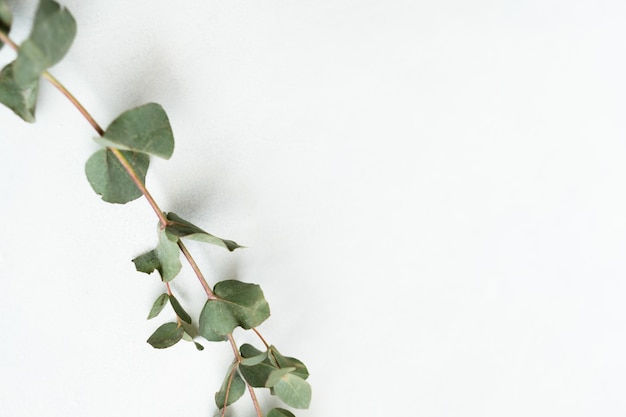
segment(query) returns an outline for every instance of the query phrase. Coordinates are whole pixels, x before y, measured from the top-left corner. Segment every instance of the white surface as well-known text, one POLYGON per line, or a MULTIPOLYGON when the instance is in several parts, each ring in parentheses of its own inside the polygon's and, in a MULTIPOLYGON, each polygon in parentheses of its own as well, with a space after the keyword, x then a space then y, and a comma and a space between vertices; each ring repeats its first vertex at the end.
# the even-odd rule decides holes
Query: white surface
MULTIPOLYGON (((124 110, 149 101, 160 102, 168 112, 178 141, 172 160, 153 160, 147 183, 164 209, 195 221, 209 231, 249 246, 233 254, 199 245, 189 245, 212 282, 233 277, 262 285, 274 314, 259 330, 285 353, 302 358, 310 368, 314 397, 310 411, 296 411, 297 416, 623 416, 626 412, 625 306, 626 186, 624 21, 626 5, 623 1, 359 1, 337 0, 299 1, 69 1, 64 2, 78 19, 79 33, 71 52, 53 71, 105 126, 124 110)), ((208 416, 214 412, 213 397, 231 354, 226 344, 208 345, 203 353, 184 343, 166 351, 153 350, 144 340, 170 314, 145 322, 150 303, 163 289, 156 278, 134 272, 130 259, 153 246, 156 218, 142 199, 121 207, 101 203, 84 178, 82 165, 96 147, 91 129, 54 89, 43 85, 36 125, 24 124, 5 109, 0 109, 0 232, 0 415, 10 417, 147 416, 208 416)), ((187 267, 173 285, 187 308, 197 315, 203 304, 202 291, 187 267)), ((16 39, 25 37, 34 1, 18 2, 16 39)), ((248 397, 236 409, 238 417, 254 415, 248 397)), ((14 57, 5 47, 0 54, 2 64, 14 57)))

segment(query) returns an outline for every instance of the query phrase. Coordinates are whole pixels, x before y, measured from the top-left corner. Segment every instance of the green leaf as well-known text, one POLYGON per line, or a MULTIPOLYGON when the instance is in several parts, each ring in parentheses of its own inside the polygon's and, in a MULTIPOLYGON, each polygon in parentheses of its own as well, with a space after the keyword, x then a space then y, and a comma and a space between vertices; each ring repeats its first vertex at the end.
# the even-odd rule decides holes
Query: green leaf
POLYGON ((261 363, 267 360, 267 357, 268 353, 266 352, 262 352, 258 355, 252 357, 242 358, 240 363, 244 365, 251 366, 261 363))
POLYGON ((172 156, 174 148, 174 139, 172 129, 167 115, 162 107, 155 103, 149 103, 124 112, 110 124, 102 137, 94 139, 105 146, 147 153, 167 159, 172 156))
POLYGON ((191 324, 192 320, 188 313, 185 311, 179 302, 175 297, 174 295, 170 295, 169 298, 171 304, 174 310, 180 319, 190 324, 191 324))
POLYGON ((304 379, 307 379, 309 376, 309 372, 304 363, 297 359, 292 357, 286 357, 281 354, 274 346, 270 346, 269 351, 269 357, 271 361, 276 367, 281 368, 285 368, 292 367, 296 369, 292 373, 299 376, 304 379))
POLYGON ((27 122, 31 123, 35 121, 35 111, 39 85, 39 79, 37 79, 30 84, 24 87, 19 86, 14 79, 14 69, 15 61, 4 67, 0 73, 0 102, 9 108, 17 115, 27 122))
MULTIPOLYGON (((123 204, 139 198, 142 194, 125 170, 122 165, 113 153, 108 149, 102 149, 93 154, 88 160, 85 167, 85 171, 89 182, 95 192, 101 196, 103 200, 112 203, 116 203, 123 204)), ((121 151, 122 154, 137 174, 142 183, 145 183, 145 176, 149 166, 149 156, 145 154, 125 151, 121 151)))
MULTIPOLYGON (((3 34, 8 34, 10 30, 12 21, 12 14, 10 9, 8 5, 5 0, 0 0, 0 32, 5 33, 3 34)), ((0 49, 2 48, 3 44, 0 40, 0 49)))
POLYGON ((288 405, 300 409, 305 409, 309 407, 312 393, 310 385, 302 378, 292 373, 289 373, 282 376, 279 380, 273 387, 274 393, 284 402, 288 405))
POLYGON ((76 22, 68 10, 51 0, 41 0, 34 21, 32 30, 28 38, 20 47, 15 69, 15 79, 18 85, 25 87, 37 80, 43 72, 57 63, 63 58, 69 49, 76 34, 76 22))
POLYGON ((266 415, 266 417, 295 417, 295 415, 289 411, 281 408, 272 408, 266 415))
POLYGON ((215 395, 215 401, 218 408, 221 409, 226 405, 227 406, 232 404, 238 400, 245 393, 246 385, 245 383, 237 371, 237 367, 234 364, 230 366, 222 385, 219 391, 215 395), (226 395, 228 392, 228 397, 226 400, 226 395))
POLYGON ((184 333, 184 329, 176 323, 167 323, 162 325, 151 335, 147 341, 150 344, 155 348, 161 349, 170 347, 174 345, 182 339, 184 333))
POLYGON ((266 387, 267 382, 272 372, 278 369, 265 362, 264 362, 251 366, 243 365, 243 364, 239 366, 240 371, 247 382, 253 387, 259 387, 263 388, 266 387))
POLYGON ((195 346, 198 351, 202 351, 204 350, 204 346, 199 343, 194 341, 195 346))
POLYGON ((137 271, 146 273, 151 274, 155 270, 161 270, 161 265, 156 250, 152 250, 133 259, 132 261, 135 265, 137 271))
POLYGON ((151 319, 157 316, 163 309, 167 303, 169 299, 167 293, 162 293, 154 302, 147 318, 147 319, 151 319))
POLYGON ((235 242, 230 240, 225 240, 210 234, 198 227, 175 214, 170 212, 166 216, 171 223, 167 228, 168 232, 180 238, 187 238, 212 244, 224 247, 231 251, 242 247, 235 242))
POLYGON ((207 301, 200 315, 199 324, 200 334, 208 340, 215 341, 225 340, 226 336, 233 331, 235 327, 240 326, 245 329, 249 329, 258 326, 270 316, 269 306, 263 295, 262 289, 258 285, 232 280, 228 280, 217 283, 214 288, 214 292, 218 299, 211 299, 207 301))

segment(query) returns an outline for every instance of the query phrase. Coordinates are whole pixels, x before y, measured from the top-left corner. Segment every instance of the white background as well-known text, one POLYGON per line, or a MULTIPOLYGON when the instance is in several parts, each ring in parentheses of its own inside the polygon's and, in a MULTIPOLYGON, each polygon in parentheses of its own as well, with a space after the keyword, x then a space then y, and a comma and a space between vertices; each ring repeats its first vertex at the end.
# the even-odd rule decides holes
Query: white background
MULTIPOLYGON (((64 1, 78 21, 79 32, 69 55, 52 70, 105 127, 122 111, 153 100, 165 106, 178 141, 171 161, 154 159, 146 183, 164 210, 174 211, 215 234, 248 246, 231 254, 220 248, 188 244, 212 283, 233 278, 262 285, 273 315, 259 330, 285 354, 301 358, 310 368, 314 397, 310 410, 295 412, 299 417, 354 416, 623 416, 626 412, 626 281, 626 122, 626 63, 624 52, 626 2, 615 0, 402 1, 364 0, 64 1)), ((121 207, 100 202, 83 176, 84 161, 97 149, 91 128, 59 93, 43 84, 36 125, 25 124, 6 109, 0 109, 0 411, 2 417, 212 416, 213 398, 232 355, 228 344, 208 344, 202 353, 186 342, 167 350, 154 350, 144 341, 157 326, 174 317, 170 309, 151 321, 144 320, 153 299, 164 290, 157 277, 137 273, 129 260, 156 245, 156 217, 143 199, 121 207)), ((201 288, 187 266, 172 285, 185 307, 197 316, 204 302, 201 288)), ((14 0, 16 41, 27 37, 35 2, 14 0)), ((254 416, 247 396, 233 410, 237 416, 254 416)), ((3 65, 15 55, 5 47, 0 54, 3 65)), ((238 342, 257 340, 237 331, 238 342)))

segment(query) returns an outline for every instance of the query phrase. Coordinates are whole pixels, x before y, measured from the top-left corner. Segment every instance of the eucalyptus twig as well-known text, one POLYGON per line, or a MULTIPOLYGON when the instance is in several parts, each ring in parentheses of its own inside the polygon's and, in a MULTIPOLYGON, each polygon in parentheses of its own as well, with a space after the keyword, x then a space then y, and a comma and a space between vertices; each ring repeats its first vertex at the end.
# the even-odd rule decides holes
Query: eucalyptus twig
MULTIPOLYGON (((146 341, 155 348, 169 348, 183 339, 193 341, 199 350, 205 349, 188 333, 193 320, 174 295, 170 283, 181 271, 180 253, 186 259, 206 294, 207 300, 199 316, 197 333, 206 340, 218 342, 229 340, 235 359, 220 390, 216 394, 216 404, 224 417, 228 405, 240 398, 247 388, 258 417, 264 417, 254 388, 268 388, 286 404, 295 408, 308 408, 311 397, 311 388, 306 380, 310 374, 304 364, 297 359, 284 356, 264 339, 256 328, 270 316, 269 306, 259 285, 230 280, 218 282, 211 288, 199 267, 183 242, 183 238, 194 239, 233 251, 242 247, 235 242, 217 237, 173 213, 164 213, 144 184, 151 155, 169 160, 174 150, 174 136, 167 115, 162 107, 153 102, 125 111, 104 130, 82 104, 64 85, 48 72, 48 68, 60 61, 69 49, 76 32, 76 23, 70 12, 53 0, 41 0, 30 36, 20 47, 7 36, 13 20, 6 0, 0 0, 0 47, 7 45, 17 52, 17 58, 0 71, 0 102, 27 122, 33 123, 40 78, 46 79, 72 103, 99 135, 98 141, 104 147, 89 158, 84 169, 90 185, 106 202, 123 204, 143 196, 157 215, 159 243, 156 248, 133 259, 137 271, 150 274, 157 270, 167 289, 153 304, 147 319, 155 318, 169 301, 176 315, 176 322, 163 323, 146 341), (251 330, 259 337, 265 348, 262 352, 247 343, 238 348, 232 334, 236 327, 251 330)), ((293 412, 280 408, 273 408, 267 412, 267 417, 293 417, 293 412)))

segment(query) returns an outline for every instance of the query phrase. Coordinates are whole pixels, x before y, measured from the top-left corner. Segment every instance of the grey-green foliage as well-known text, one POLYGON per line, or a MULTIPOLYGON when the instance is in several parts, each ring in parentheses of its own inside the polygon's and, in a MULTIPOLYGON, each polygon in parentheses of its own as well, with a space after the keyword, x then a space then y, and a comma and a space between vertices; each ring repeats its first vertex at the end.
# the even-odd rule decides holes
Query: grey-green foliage
POLYGON ((242 359, 239 369, 246 382, 254 387, 264 388, 270 388, 272 393, 277 396, 286 404, 296 408, 308 408, 311 400, 312 391, 310 386, 306 380, 309 374, 305 365, 297 359, 283 356, 274 346, 270 346, 266 352, 262 352, 247 343, 239 347, 242 359))
POLYGON ((35 16, 33 27, 29 37, 20 47, 15 67, 15 80, 21 87, 27 87, 40 77, 43 72, 57 63, 63 58, 69 49, 76 34, 76 22, 69 11, 52 0, 41 0, 35 16))
MULTIPOLYGON (((174 152, 174 138, 168 115, 158 103, 148 103, 122 113, 103 131, 93 120, 89 120, 101 136, 95 140, 105 147, 88 158, 85 168, 88 181, 94 190, 104 201, 123 204, 139 198, 145 191, 144 186, 151 155, 169 159, 174 152)), ((210 341, 228 340, 235 328, 251 329, 257 327, 270 316, 270 308, 259 285, 230 280, 216 283, 202 310, 196 328, 191 317, 173 294, 169 285, 167 293, 161 293, 153 303, 147 318, 151 319, 159 315, 167 304, 171 304, 178 321, 161 324, 146 341, 156 349, 170 348, 181 340, 192 342, 199 351, 205 348, 194 339, 201 336, 210 341)), ((76 34, 76 22, 68 10, 54 0, 40 0, 30 34, 18 49, 17 58, 0 70, 0 102, 26 121, 34 122, 40 78, 42 74, 53 80, 45 71, 59 62, 67 52, 76 34)), ((220 409, 233 403, 243 395, 247 387, 266 388, 286 404, 295 408, 308 408, 311 398, 311 388, 307 381, 309 373, 305 365, 296 358, 284 356, 272 345, 263 351, 244 343, 227 373, 221 388, 215 395, 216 404, 220 409)), ((183 239, 190 239, 217 245, 232 251, 242 246, 233 241, 216 237, 174 213, 159 213, 158 247, 133 259, 137 270, 149 274, 157 270, 165 283, 173 280, 181 270, 180 256, 183 239)), ((8 35, 14 20, 6 0, 0 0, 0 32, 8 35)), ((290 411, 280 408, 272 408, 266 417, 295 417, 290 411)), ((148 198, 155 209, 157 204, 148 198)))

